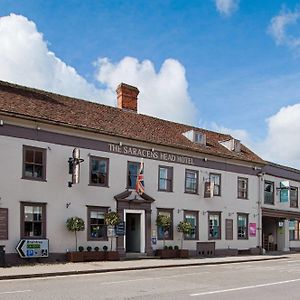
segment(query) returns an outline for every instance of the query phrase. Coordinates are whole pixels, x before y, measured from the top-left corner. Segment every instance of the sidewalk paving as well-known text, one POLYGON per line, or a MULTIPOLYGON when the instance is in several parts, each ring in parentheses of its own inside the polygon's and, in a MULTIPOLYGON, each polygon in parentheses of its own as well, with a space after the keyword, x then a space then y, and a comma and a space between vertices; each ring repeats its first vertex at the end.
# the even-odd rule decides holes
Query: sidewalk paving
POLYGON ((135 260, 113 261, 86 262, 84 263, 68 263, 46 264, 41 264, 17 266, 6 268, 0 268, 0 280, 17 279, 25 278, 44 277, 69 275, 80 274, 85 274, 100 273, 121 271, 136 270, 163 268, 186 266, 192 266, 207 265, 246 262, 282 259, 291 257, 288 253, 287 255, 240 256, 228 257, 204 258, 176 259, 147 259, 135 260))

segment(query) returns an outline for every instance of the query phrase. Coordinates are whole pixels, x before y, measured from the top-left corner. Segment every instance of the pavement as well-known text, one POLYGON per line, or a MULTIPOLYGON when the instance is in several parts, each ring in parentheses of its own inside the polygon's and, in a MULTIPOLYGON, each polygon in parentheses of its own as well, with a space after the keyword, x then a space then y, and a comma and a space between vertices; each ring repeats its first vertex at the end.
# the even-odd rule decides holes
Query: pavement
POLYGON ((286 254, 280 255, 239 256, 225 257, 203 258, 175 259, 145 259, 135 260, 113 261, 83 262, 85 263, 62 263, 44 264, 26 265, 1 268, 0 266, 0 280, 18 279, 27 278, 48 277, 72 275, 85 274, 102 273, 124 271, 149 269, 166 268, 179 267, 224 264, 240 263, 247 262, 256 261, 275 260, 288 258, 293 254, 286 254))

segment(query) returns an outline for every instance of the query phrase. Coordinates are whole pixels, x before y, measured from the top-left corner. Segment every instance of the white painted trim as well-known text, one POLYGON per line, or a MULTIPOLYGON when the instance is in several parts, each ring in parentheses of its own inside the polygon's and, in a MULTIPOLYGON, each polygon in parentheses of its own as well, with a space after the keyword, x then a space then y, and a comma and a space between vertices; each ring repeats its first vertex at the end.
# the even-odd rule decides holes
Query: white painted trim
MULTIPOLYGON (((127 213, 134 214, 139 214, 140 216, 140 251, 141 253, 145 253, 145 210, 138 210, 128 209, 124 209, 124 219, 126 223, 126 215, 127 213)), ((124 239, 124 248, 126 252, 126 234, 125 232, 124 239)))

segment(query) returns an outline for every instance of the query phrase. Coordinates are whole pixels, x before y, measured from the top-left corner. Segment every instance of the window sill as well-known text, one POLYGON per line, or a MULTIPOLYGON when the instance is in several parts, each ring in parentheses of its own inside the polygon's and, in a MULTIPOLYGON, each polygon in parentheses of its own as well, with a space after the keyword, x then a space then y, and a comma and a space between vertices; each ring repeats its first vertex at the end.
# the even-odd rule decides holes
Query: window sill
POLYGON ((170 190, 162 190, 158 189, 158 192, 164 192, 173 193, 173 191, 172 190, 168 191, 170 190))
POLYGON ((95 241, 100 241, 107 242, 108 240, 108 238, 93 238, 89 237, 88 236, 87 241, 92 241, 90 242, 95 241))
POLYGON ((95 184, 89 183, 88 186, 98 187, 102 187, 109 188, 109 185, 105 185, 95 184))
POLYGON ((249 200, 249 198, 241 198, 237 197, 238 200, 249 200))
POLYGON ((31 177, 23 177, 25 176, 21 177, 21 179, 32 181, 39 182, 47 182, 47 180, 46 179, 42 179, 31 177))
POLYGON ((184 191, 185 194, 198 195, 200 194, 198 192, 194 192, 184 191))

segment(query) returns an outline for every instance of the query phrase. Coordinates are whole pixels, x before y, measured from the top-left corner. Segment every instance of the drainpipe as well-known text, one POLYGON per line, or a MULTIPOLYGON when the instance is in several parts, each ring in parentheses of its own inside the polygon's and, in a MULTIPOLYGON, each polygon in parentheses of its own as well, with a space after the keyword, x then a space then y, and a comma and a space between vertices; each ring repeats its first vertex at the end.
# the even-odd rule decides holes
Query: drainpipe
POLYGON ((261 172, 257 174, 258 178, 258 203, 257 201, 258 207, 258 228, 257 232, 258 240, 258 246, 261 251, 261 255, 262 253, 262 218, 261 207, 263 196, 263 187, 264 177, 263 179, 264 173, 261 172))

